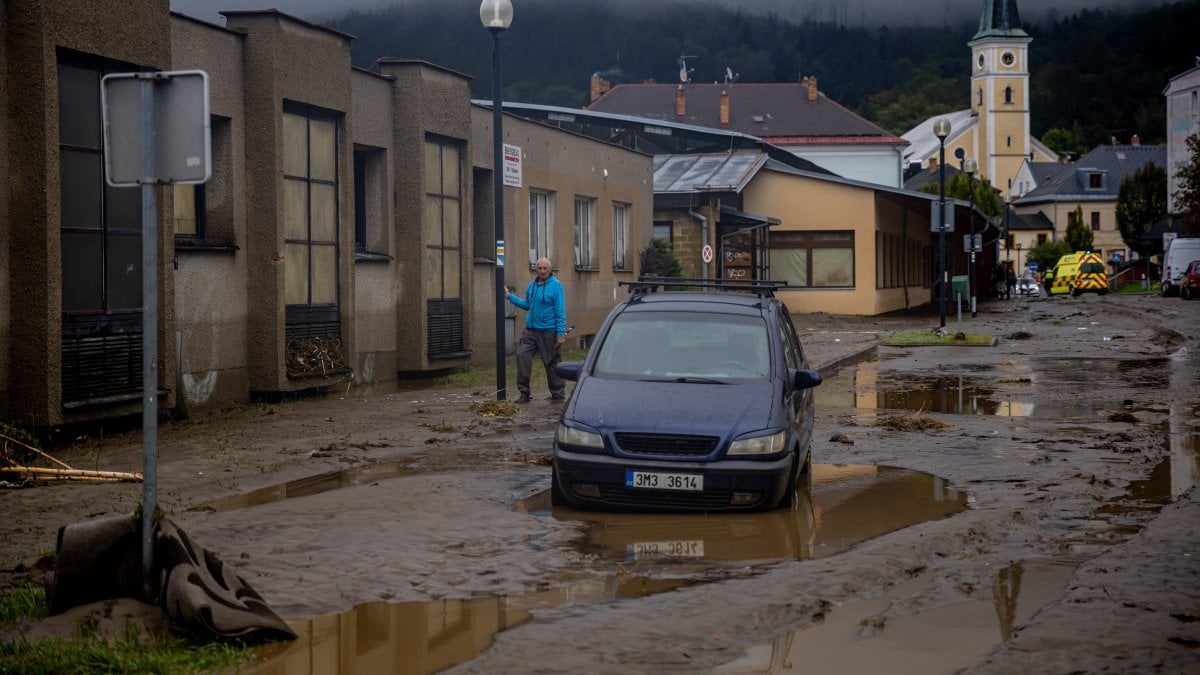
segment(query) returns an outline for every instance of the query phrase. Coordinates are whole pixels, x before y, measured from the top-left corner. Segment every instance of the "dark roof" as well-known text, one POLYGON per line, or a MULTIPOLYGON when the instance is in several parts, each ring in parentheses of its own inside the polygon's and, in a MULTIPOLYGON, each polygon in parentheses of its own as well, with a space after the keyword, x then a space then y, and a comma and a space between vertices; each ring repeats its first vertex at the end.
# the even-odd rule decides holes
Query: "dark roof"
MULTIPOLYGON (((905 180, 903 187, 908 190, 920 191, 922 187, 931 183, 936 184, 940 180, 939 175, 940 171, 935 167, 932 169, 922 169, 905 180)), ((960 170, 948 162, 945 166, 945 179, 948 184, 952 176, 961 173, 960 170)))
POLYGON ((1061 170, 1064 165, 1060 162, 1026 162, 1035 184, 1040 186, 1061 170))
POLYGON ((1121 181, 1149 163, 1165 169, 1167 161, 1165 145, 1104 145, 1096 148, 1084 155, 1076 162, 1061 166, 1057 172, 1050 175, 1033 190, 1016 201, 1025 205, 1045 202, 1066 201, 1112 201, 1117 199, 1121 181), (1099 187, 1091 187, 1090 177, 1097 174, 1101 177, 1099 187))
MULTIPOLYGON (((551 126, 653 155, 666 154, 722 152, 740 149, 755 149, 763 151, 772 159, 801 170, 833 176, 835 174, 783 148, 756 137, 730 130, 705 127, 631 115, 607 113, 593 110, 504 101, 501 105, 505 113, 544 123, 551 126)), ((490 107, 491 101, 475 100, 475 104, 490 107)))
POLYGON ((1027 33, 1021 29, 1019 13, 1017 7, 1016 0, 985 0, 979 23, 978 31, 972 40, 993 37, 1028 37, 1027 33))
POLYGON ((1007 220, 1007 226, 1010 231, 1014 230, 1027 231, 1038 231, 1045 230, 1054 231, 1055 227, 1053 222, 1040 211, 1035 214, 1028 214, 1022 215, 1011 209, 1009 209, 1006 216, 1007 220))
POLYGON ((849 142, 895 144, 902 145, 906 142, 817 92, 815 101, 809 101, 808 85, 796 83, 665 84, 618 84, 585 107, 589 110, 683 123, 703 127, 724 129, 758 137, 776 144, 792 145, 806 143, 843 144, 849 142), (729 123, 725 127, 720 124, 721 92, 727 92, 729 103, 729 123), (676 116, 676 93, 681 87, 684 95, 686 115, 676 116))

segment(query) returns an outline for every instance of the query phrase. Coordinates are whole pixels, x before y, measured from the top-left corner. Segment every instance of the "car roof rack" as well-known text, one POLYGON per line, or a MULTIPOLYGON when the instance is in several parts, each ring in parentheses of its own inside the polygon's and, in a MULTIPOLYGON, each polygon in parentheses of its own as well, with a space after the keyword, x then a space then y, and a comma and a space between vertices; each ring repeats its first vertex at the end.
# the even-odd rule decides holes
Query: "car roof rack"
POLYGON ((642 276, 636 281, 619 281, 619 286, 628 286, 631 295, 639 295, 658 292, 660 290, 689 290, 751 293, 760 297, 774 297, 775 290, 789 286, 787 281, 749 279, 745 280, 688 278, 646 276, 642 276))

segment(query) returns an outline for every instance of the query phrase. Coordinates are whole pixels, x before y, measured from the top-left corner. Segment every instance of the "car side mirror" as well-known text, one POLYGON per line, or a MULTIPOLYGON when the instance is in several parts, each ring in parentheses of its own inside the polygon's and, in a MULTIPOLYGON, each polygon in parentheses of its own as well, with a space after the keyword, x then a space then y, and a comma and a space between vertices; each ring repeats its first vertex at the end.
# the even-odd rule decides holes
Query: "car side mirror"
POLYGON ((793 385, 796 389, 806 389, 816 387, 822 383, 822 378, 819 372, 815 370, 802 369, 792 371, 793 375, 792 379, 793 385))
POLYGON ((560 362, 554 365, 554 370, 556 374, 566 380, 574 381, 578 381, 582 366, 582 362, 576 361, 572 362, 560 362))

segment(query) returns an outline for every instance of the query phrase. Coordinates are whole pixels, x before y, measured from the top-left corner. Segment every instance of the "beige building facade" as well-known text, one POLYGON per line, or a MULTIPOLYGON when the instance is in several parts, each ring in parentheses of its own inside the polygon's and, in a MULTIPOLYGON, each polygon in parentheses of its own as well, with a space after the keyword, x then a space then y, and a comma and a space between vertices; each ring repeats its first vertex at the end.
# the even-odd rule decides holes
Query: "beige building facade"
MULTIPOLYGON (((7 112, 0 122, 0 347, 0 419, 27 426, 49 426, 132 415, 141 410, 142 291, 140 188, 108 188, 101 132, 101 79, 106 73, 198 69, 208 73, 212 177, 206 184, 156 186, 159 406, 182 413, 351 383, 367 387, 413 373, 435 373, 494 361, 496 283, 489 115, 471 103, 467 75, 417 60, 381 59, 369 71, 351 66, 351 36, 274 11, 226 12, 224 27, 172 14, 164 0, 132 0, 115 14, 106 4, 81 0, 2 0, 0 97, 7 112)), ((651 193, 649 159, 639 153, 514 119, 505 128, 506 141, 525 149, 526 187, 505 188, 505 211, 513 282, 525 277, 526 262, 513 246, 528 246, 530 190, 560 195, 554 251, 579 337, 590 335, 612 302, 615 280, 636 274, 638 252, 649 240, 651 193), (573 258, 574 204, 582 202, 589 247, 582 265, 573 258)))

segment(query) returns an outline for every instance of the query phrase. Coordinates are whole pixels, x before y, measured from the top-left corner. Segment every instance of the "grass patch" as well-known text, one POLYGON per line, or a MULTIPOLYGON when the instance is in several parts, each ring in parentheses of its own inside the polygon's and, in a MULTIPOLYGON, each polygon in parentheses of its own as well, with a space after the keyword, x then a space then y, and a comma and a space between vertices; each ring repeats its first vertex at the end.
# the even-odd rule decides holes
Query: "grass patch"
POLYGON ((1129 295, 1152 294, 1161 294, 1161 282, 1153 282, 1148 289, 1144 288, 1141 281, 1134 281, 1122 284, 1118 287, 1110 290, 1116 294, 1129 295))
POLYGON ((993 336, 985 333, 948 333, 944 335, 939 335, 936 330, 931 331, 921 330, 912 330, 910 331, 898 331, 884 338, 882 344, 890 346, 952 346, 959 345, 982 346, 992 345, 993 336))
POLYGON ((493 399, 474 402, 469 405, 470 410, 484 417, 514 417, 520 409, 512 402, 507 400, 501 401, 493 399))
POLYGON ((919 413, 915 413, 911 415, 893 415, 877 420, 874 426, 880 426, 902 431, 938 431, 947 429, 952 427, 952 425, 919 413))
MULTIPOLYGON (((95 621, 81 620, 75 625, 75 635, 69 638, 49 638, 32 643, 19 638, 0 643, 0 673, 22 673, 28 675, 59 673, 190 673, 223 671, 251 662, 254 657, 253 644, 243 640, 215 642, 201 642, 171 635, 158 636, 146 634, 137 626, 131 623, 125 626, 124 633, 111 640, 100 634, 95 621)), ((23 620, 38 620, 47 616, 44 590, 27 582, 0 590, 0 626, 11 625, 23 620)))

